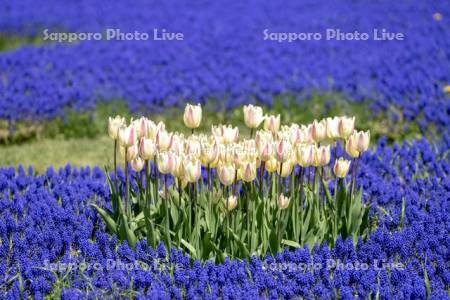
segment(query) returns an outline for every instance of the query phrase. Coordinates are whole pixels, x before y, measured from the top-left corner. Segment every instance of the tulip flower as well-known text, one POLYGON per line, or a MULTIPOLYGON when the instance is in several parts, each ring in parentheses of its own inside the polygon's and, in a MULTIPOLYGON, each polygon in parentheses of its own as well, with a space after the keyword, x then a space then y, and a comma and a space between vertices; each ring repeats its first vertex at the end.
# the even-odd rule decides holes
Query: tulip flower
POLYGON ((173 163, 171 166, 170 173, 176 178, 184 178, 185 174, 184 164, 183 163, 185 159, 185 156, 181 154, 182 155, 177 154, 173 154, 172 159, 173 159, 173 163))
POLYGON ((275 134, 279 131, 280 125, 280 115, 275 116, 273 115, 266 115, 264 121, 264 129, 270 131, 274 134, 275 134))
POLYGON ((257 148, 262 146, 259 144, 264 143, 262 144, 273 141, 273 135, 270 131, 262 130, 258 130, 256 133, 254 140, 255 140, 255 144, 257 148))
POLYGON ((235 178, 235 170, 236 170, 233 164, 229 163, 221 163, 217 168, 217 172, 219 179, 219 180, 223 185, 228 186, 232 184, 234 182, 235 178))
POLYGON ((200 160, 199 160, 194 157, 190 157, 183 161, 184 173, 184 175, 187 181, 191 183, 194 183, 198 181, 201 175, 201 165, 200 160))
POLYGON ((223 199, 225 209, 228 211, 232 211, 237 205, 237 197, 233 195, 232 195, 228 197, 223 199))
POLYGON ((186 141, 185 140, 183 135, 178 133, 173 133, 170 138, 170 140, 168 150, 176 153, 180 153, 184 152, 185 144, 186 141))
POLYGON ((288 208, 288 207, 290 203, 290 198, 281 194, 278 198, 278 199, 277 203, 279 208, 282 210, 288 208))
POLYGON ((185 126, 191 129, 193 129, 198 128, 201 122, 202 116, 202 109, 200 104, 195 105, 187 104, 185 108, 184 114, 183 118, 185 126))
POLYGON ((186 142, 186 153, 187 155, 195 157, 195 158, 199 158, 201 154, 201 146, 200 142, 196 136, 191 136, 186 142))
POLYGON ((278 171, 279 167, 279 165, 277 160, 274 156, 267 161, 265 163, 265 170, 266 168, 267 172, 272 173, 278 171))
POLYGON ((227 126, 223 125, 225 126, 222 126, 222 135, 223 143, 228 144, 235 142, 237 142, 239 135, 239 131, 238 127, 227 126))
POLYGON ((339 130, 338 130, 340 118, 336 117, 332 118, 327 118, 326 121, 326 135, 329 140, 334 140, 340 137, 339 130))
POLYGON ((252 182, 256 177, 256 162, 245 162, 243 163, 242 163, 239 169, 238 173, 239 178, 246 182, 252 182))
POLYGON ((111 138, 111 139, 116 140, 118 139, 118 134, 119 128, 124 127, 126 123, 125 120, 126 119, 119 116, 117 116, 114 118, 109 117, 108 122, 108 133, 111 138))
POLYGON ((157 159, 157 164, 159 172, 163 174, 167 174, 171 172, 174 168, 175 162, 175 154, 174 154, 170 152, 163 152, 158 154, 157 159))
POLYGON ((302 135, 303 133, 299 126, 296 124, 292 124, 290 128, 288 130, 289 140, 292 145, 295 145, 301 142, 302 142, 302 135))
POLYGON ((312 145, 306 145, 302 144, 297 147, 296 156, 297 161, 300 166, 306 168, 304 167, 309 167, 313 165, 314 161, 315 153, 315 147, 312 145))
POLYGON ((346 141, 345 149, 346 149, 347 154, 353 158, 355 158, 359 157, 359 153, 360 154, 357 147, 357 135, 355 134, 351 134, 346 141))
POLYGON ((331 153, 329 144, 328 146, 315 147, 315 153, 313 166, 317 167, 320 166, 324 166, 328 164, 330 160, 331 153))
POLYGON ((139 154, 142 159, 147 160, 153 160, 157 150, 156 148, 156 144, 153 141, 153 140, 142 137, 139 146, 139 154))
POLYGON ((311 124, 307 126, 302 125, 301 130, 300 143, 306 144, 310 144, 314 143, 314 141, 312 135, 312 124, 311 124))
POLYGON ((354 131, 355 117, 350 118, 345 116, 339 118, 338 127, 338 131, 340 138, 345 139, 347 139, 353 132, 354 131))
POLYGON ((281 139, 283 140, 279 141, 276 147, 276 157, 278 161, 282 163, 286 161, 291 155, 292 150, 292 146, 288 141, 281 139))
POLYGON ((370 131, 366 131, 366 132, 361 131, 356 133, 356 147, 358 151, 359 152, 361 153, 366 151, 368 149, 370 141, 370 131))
POLYGON ((164 151, 168 150, 170 145, 171 139, 171 135, 164 129, 160 129, 157 133, 155 138, 157 147, 159 151, 164 151))
POLYGON ((143 169, 145 161, 138 156, 136 158, 131 161, 131 165, 132 169, 136 172, 140 172, 143 169))
POLYGON ((216 142, 213 143, 215 144, 206 143, 202 145, 201 150, 201 154, 200 159, 203 165, 207 167, 214 163, 219 157, 219 148, 216 142))
POLYGON ((148 133, 148 129, 147 122, 148 122, 147 118, 143 117, 141 117, 141 118, 132 122, 133 126, 135 127, 136 133, 139 139, 143 137, 147 137, 148 133))
POLYGON ((289 161, 285 161, 281 166, 281 163, 278 164, 277 168, 277 172, 280 176, 285 178, 286 177, 290 176, 293 170, 293 166, 294 164, 290 161, 292 160, 287 160, 289 161), (281 168, 281 171, 280 169, 281 168))
POLYGON ((139 153, 139 149, 137 144, 135 144, 130 147, 126 148, 121 146, 120 149, 120 153, 124 158, 126 154, 126 160, 127 162, 131 162, 133 160, 137 157, 139 153), (125 151, 126 150, 128 151, 125 151))
POLYGON ((349 170, 350 165, 350 161, 349 160, 345 160, 342 157, 335 161, 335 163, 333 169, 334 174, 339 178, 344 178, 347 174, 349 170))
POLYGON ((272 140, 264 140, 259 143, 258 152, 260 159, 265 162, 267 161, 274 156, 273 144, 272 140))
POLYGON ((247 127, 254 129, 258 127, 262 122, 264 120, 263 111, 261 107, 255 106, 251 105, 245 106, 243 108, 244 116, 244 120, 247 127))
POLYGON ((136 134, 135 127, 131 125, 127 127, 124 126, 119 128, 118 135, 119 142, 121 146, 127 148, 135 144, 137 140, 137 136, 136 134))
POLYGON ((164 124, 160 122, 161 123, 157 125, 151 120, 146 119, 146 138, 151 139, 154 141, 159 128, 163 126, 165 127, 165 125, 164 124))
POLYGON ((323 120, 319 122, 316 120, 315 119, 312 125, 311 132, 311 133, 313 140, 317 143, 319 143, 326 139, 326 125, 325 120, 323 120))

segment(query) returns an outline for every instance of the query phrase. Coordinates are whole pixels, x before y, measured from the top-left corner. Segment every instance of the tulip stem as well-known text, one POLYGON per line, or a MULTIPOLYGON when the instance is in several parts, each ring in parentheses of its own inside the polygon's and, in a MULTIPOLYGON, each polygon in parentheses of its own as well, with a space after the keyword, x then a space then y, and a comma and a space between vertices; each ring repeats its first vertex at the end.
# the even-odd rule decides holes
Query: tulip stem
POLYGON ((303 183, 305 168, 301 168, 300 171, 300 175, 299 186, 300 184, 299 199, 300 204, 299 207, 300 211, 304 210, 303 209, 303 183))
POLYGON ((237 179, 238 171, 236 167, 235 173, 233 187, 233 192, 232 190, 233 195, 235 195, 236 197, 237 185, 237 179))
POLYGON ((252 127, 250 130, 250 139, 253 138, 253 133, 254 129, 252 127))
POLYGON ((353 159, 352 174, 351 194, 352 197, 354 197, 355 192, 356 188, 357 178, 357 169, 359 162, 360 158, 360 154, 359 153, 358 157, 353 159))
POLYGON ((313 170, 313 192, 315 195, 317 191, 316 190, 317 173, 317 167, 314 167, 313 170))
MULTIPOLYGON (((171 242, 170 233, 170 229, 169 211, 168 206, 169 208, 169 202, 167 198, 166 198, 164 202, 165 210, 165 220, 166 218, 165 227, 167 243, 167 250, 169 257, 170 255, 171 242)), ((165 175, 165 183, 166 181, 166 176, 168 175, 165 175)))
POLYGON ((155 172, 155 205, 158 202, 159 198, 159 173, 158 171, 157 160, 155 156, 154 166, 155 172))
POLYGON ((149 181, 150 175, 150 164, 149 160, 146 160, 145 163, 145 184, 146 182, 145 189, 146 189, 145 192, 146 197, 145 202, 145 206, 147 207, 149 206, 150 190, 150 179, 149 181))
POLYGON ((195 219, 196 211, 195 213, 196 205, 196 197, 195 193, 196 193, 195 187, 195 183, 191 183, 190 185, 191 195, 190 204, 191 202, 191 227, 193 228, 195 223, 195 219))
POLYGON ((127 161, 128 151, 128 147, 125 147, 125 157, 124 161, 125 177, 125 184, 126 188, 125 195, 125 207, 126 215, 129 216, 129 188, 128 169, 128 165, 127 161))
POLYGON ((320 168, 320 176, 319 189, 321 196, 321 202, 324 207, 325 205, 325 192, 324 187, 322 183, 324 179, 324 168, 322 165, 320 168))
POLYGON ((263 192, 264 176, 265 162, 263 161, 262 160, 260 168, 259 181, 259 190, 260 198, 263 199, 263 192))
POLYGON ((212 181, 211 180, 211 168, 209 163, 207 166, 207 180, 208 190, 210 193, 212 188, 211 185, 212 181))
POLYGON ((248 245, 250 245, 251 238, 250 229, 250 215, 249 217, 250 211, 250 196, 251 192, 250 191, 251 187, 250 183, 246 183, 246 187, 245 191, 246 195, 246 221, 247 225, 248 241, 248 245))
POLYGON ((311 183, 311 169, 309 166, 307 170, 308 176, 308 189, 311 183))
POLYGON ((116 187, 117 189, 117 143, 118 143, 116 138, 114 141, 114 173, 115 177, 116 187))
POLYGON ((280 163, 279 180, 278 193, 277 193, 279 197, 282 192, 283 179, 282 178, 282 172, 283 162, 280 163))
POLYGON ((182 192, 182 182, 181 178, 178 178, 178 187, 179 203, 179 207, 181 210, 181 206, 182 192))
POLYGON ((167 174, 164 174, 164 197, 167 202, 168 200, 168 191, 167 178, 167 174))

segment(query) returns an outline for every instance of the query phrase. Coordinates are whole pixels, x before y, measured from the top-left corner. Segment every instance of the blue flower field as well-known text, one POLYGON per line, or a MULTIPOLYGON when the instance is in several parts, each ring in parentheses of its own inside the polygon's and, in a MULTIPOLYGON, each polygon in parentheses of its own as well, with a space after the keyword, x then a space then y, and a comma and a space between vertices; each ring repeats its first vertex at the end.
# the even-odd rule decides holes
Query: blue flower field
MULTIPOLYGON (((0 168, 0 299, 422 299, 450 299, 450 6, 442 1, 253 1, 204 1, 184 2, 72 0, 14 1, 0 0, 0 149, 37 143, 41 136, 13 139, 25 127, 47 131, 55 124, 78 123, 77 128, 101 125, 105 131, 81 137, 95 141, 109 134, 108 146, 98 146, 112 156, 107 166, 86 162, 84 167, 66 156, 66 167, 49 166, 45 171, 7 160, 0 168), (103 120, 98 108, 119 103, 124 107, 110 113, 127 116, 103 120), (356 118, 350 119, 338 103, 316 100, 340 98, 356 118), (228 156, 230 146, 254 152, 228 156), (296 124, 296 115, 305 115, 315 122, 296 124), (186 128, 171 131, 173 124, 184 124, 186 128), (82 124, 75 116, 90 115, 82 124), (68 42, 68 32, 78 39, 68 42), (177 41, 170 33, 183 35, 177 41), (216 126, 222 120, 231 126, 216 126), (401 33, 401 39, 387 33, 401 33)), ((67 131, 43 138, 50 143, 64 135, 67 131)))

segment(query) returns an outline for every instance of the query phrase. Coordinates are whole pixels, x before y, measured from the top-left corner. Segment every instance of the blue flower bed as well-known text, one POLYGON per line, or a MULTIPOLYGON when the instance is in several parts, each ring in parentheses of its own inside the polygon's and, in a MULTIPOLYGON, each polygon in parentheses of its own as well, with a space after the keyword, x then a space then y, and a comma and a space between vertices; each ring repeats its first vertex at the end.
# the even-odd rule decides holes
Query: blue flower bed
POLYGON ((428 295, 432 299, 448 299, 450 284, 450 184, 449 135, 444 135, 442 141, 432 146, 425 140, 388 147, 383 139, 379 141, 376 150, 364 154, 358 176, 358 182, 364 186, 364 200, 376 204, 371 217, 378 217, 378 227, 366 241, 360 241, 355 249, 351 240, 338 240, 336 247, 331 250, 325 245, 309 249, 286 250, 274 257, 253 258, 249 261, 227 261, 223 264, 191 262, 187 255, 172 248, 170 261, 166 260, 165 247, 161 244, 158 249, 147 248, 145 241, 139 242, 134 252, 126 242, 119 244, 115 236, 111 237, 96 213, 88 204, 93 202, 104 204, 109 202, 109 191, 105 181, 105 174, 97 168, 75 169, 69 166, 59 170, 48 169, 45 174, 34 176, 32 170, 6 168, 0 169, 0 293, 7 299, 32 296, 38 300, 58 288, 63 299, 130 296, 125 290, 133 290, 137 299, 147 297, 164 299, 175 298, 256 298, 265 297, 276 299, 298 296, 326 299, 338 296, 344 299, 360 298, 405 299, 424 298, 428 295), (150 269, 131 267, 127 269, 126 264, 134 265, 137 260, 148 265, 150 269), (69 263, 78 264, 73 271, 55 270, 69 263), (119 262, 125 265, 107 269, 109 261, 119 262), (80 271, 82 261, 90 268, 80 271), (403 198, 406 211, 402 219, 403 198), (335 262, 336 266, 326 265, 335 262))
POLYGON ((150 4, 146 1, 104 3, 100 1, 57 1, 45 0, 45 4, 34 1, 0 1, 0 32, 16 35, 42 35, 42 30, 47 28, 51 31, 100 32, 106 28, 118 28, 125 32, 151 32, 155 28, 184 33, 184 41, 87 41, 72 45, 62 44, 43 45, 38 47, 26 46, 0 55, 0 118, 12 120, 34 119, 39 120, 63 115, 66 108, 83 110, 93 108, 97 102, 118 99, 125 99, 133 112, 141 109, 157 111, 165 107, 180 106, 187 100, 205 102, 212 98, 219 100, 218 106, 229 108, 253 101, 271 105, 275 95, 293 95, 299 102, 314 91, 324 92, 329 91, 341 93, 356 101, 371 99, 373 112, 385 112, 393 105, 399 107, 407 121, 416 121, 422 129, 431 124, 443 129, 450 125, 450 102, 442 90, 450 81, 448 70, 450 69, 449 6, 440 1, 379 1, 375 3, 356 3, 352 1, 331 1, 319 4, 314 1, 267 2, 263 4, 252 1, 241 4, 231 1, 219 1, 197 4, 179 2, 168 4, 150 4), (341 41, 332 40, 281 42, 264 40, 264 30, 271 32, 321 32, 324 36, 326 28, 339 29, 343 32, 368 32, 372 38, 374 28, 405 34, 404 41, 341 41))

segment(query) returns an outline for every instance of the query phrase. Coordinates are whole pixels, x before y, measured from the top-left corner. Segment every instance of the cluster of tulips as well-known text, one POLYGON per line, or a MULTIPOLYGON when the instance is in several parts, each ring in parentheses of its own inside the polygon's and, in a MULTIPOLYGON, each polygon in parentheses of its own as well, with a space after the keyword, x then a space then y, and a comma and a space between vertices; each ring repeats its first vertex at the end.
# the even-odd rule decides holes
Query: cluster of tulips
POLYGON ((119 116, 109 119, 108 126, 109 135, 114 141, 114 171, 117 177, 117 147, 122 155, 125 172, 125 185, 111 179, 114 212, 106 211, 96 206, 110 229, 133 245, 138 236, 147 237, 149 244, 163 238, 169 246, 175 245, 187 249, 193 256, 205 258, 230 256, 245 257, 256 253, 265 254, 268 250, 275 252, 282 246, 299 246, 305 243, 311 244, 325 240, 334 243, 338 234, 356 238, 366 230, 367 224, 363 224, 368 208, 361 201, 361 195, 355 190, 357 159, 369 148, 370 132, 355 131, 355 118, 343 117, 326 118, 308 125, 280 125, 280 115, 264 115, 261 107, 250 105, 243 107, 245 125, 250 128, 250 135, 245 137, 240 136, 238 127, 227 125, 212 126, 210 134, 196 133, 202 119, 202 106, 187 104, 184 113, 183 122, 192 132, 187 136, 177 132, 168 132, 163 122, 156 123, 144 117, 134 120, 127 125, 125 119, 119 116), (336 158, 331 172, 328 167, 332 153, 338 142, 343 143, 346 152, 353 162, 342 157, 336 158), (137 173, 138 191, 130 187, 130 176, 128 170, 130 166, 137 173), (330 179, 336 179, 335 196, 331 197, 326 182, 330 179), (344 180, 353 164, 353 171, 348 188, 344 180), (255 228, 267 229, 267 233, 254 233, 255 228))

